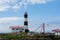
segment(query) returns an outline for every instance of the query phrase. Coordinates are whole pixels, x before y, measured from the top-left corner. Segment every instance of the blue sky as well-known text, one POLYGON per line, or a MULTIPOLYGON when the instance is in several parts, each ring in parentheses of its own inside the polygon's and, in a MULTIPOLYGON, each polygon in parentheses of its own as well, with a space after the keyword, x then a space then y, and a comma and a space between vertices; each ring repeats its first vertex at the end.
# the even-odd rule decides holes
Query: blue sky
MULTIPOLYGON (((18 25, 23 26, 24 21, 24 17, 23 19, 25 11, 27 11, 28 15, 29 19, 28 17, 29 25, 29 30, 32 31, 33 31, 40 26, 41 26, 41 25, 43 22, 46 23, 46 27, 46 31, 50 31, 54 29, 59 28, 60 24, 60 0, 0 0, 0 33, 3 32, 9 32, 10 31, 9 27, 11 26, 15 26, 18 25), (47 26, 48 23, 50 25, 47 26), (49 28, 49 29, 48 30, 48 28, 49 28)), ((40 28, 38 31, 40 32, 40 28)))

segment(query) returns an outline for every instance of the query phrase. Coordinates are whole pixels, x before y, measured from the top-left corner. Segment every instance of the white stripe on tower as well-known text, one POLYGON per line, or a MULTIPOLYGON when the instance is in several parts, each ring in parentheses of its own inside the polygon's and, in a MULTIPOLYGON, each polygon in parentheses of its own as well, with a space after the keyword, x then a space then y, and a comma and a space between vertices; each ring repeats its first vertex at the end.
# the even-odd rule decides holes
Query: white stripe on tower
POLYGON ((28 19, 26 18, 24 18, 24 21, 28 21, 28 19))
POLYGON ((28 26, 26 25, 23 26, 25 27, 23 28, 28 29, 28 26))

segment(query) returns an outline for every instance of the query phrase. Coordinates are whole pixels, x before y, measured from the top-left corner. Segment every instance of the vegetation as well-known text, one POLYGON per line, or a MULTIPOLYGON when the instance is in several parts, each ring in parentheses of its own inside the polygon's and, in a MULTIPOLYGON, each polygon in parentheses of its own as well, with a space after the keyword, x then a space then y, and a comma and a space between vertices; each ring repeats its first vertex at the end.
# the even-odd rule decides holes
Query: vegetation
POLYGON ((51 39, 55 40, 56 39, 60 39, 60 36, 54 36, 56 35, 51 36, 53 35, 48 36, 48 35, 43 37, 41 36, 43 35, 34 33, 33 36, 29 35, 28 34, 28 33, 9 33, 5 34, 0 34, 0 38, 2 38, 6 40, 7 40, 11 39, 9 40, 14 39, 14 40, 21 39, 33 39, 31 38, 36 39, 51 39))

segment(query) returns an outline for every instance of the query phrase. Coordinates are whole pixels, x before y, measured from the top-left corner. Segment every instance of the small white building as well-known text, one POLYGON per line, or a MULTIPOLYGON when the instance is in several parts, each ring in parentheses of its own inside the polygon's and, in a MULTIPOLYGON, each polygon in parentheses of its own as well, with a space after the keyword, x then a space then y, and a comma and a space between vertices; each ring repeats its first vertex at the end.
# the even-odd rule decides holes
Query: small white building
POLYGON ((25 32, 24 27, 20 26, 10 26, 10 28, 12 31, 13 32, 25 32))
POLYGON ((56 29, 52 30, 53 33, 54 31, 55 35, 60 35, 60 29, 56 29))

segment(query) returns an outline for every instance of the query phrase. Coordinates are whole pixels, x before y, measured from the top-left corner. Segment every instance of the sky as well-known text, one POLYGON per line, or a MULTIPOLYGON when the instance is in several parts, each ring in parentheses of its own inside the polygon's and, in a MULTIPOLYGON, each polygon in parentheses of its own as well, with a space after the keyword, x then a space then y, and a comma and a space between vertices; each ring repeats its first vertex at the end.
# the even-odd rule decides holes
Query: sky
MULTIPOLYGON (((30 31, 34 31, 40 26, 41 26, 42 23, 45 23, 46 24, 45 29, 46 27, 46 32, 52 31, 54 29, 60 29, 60 0, 0 0, 0 33, 3 33, 10 32, 10 26, 19 26, 17 25, 22 26, 24 26, 24 13, 27 12, 28 14, 28 20, 29 24, 28 27, 30 31)), ((37 30, 37 32, 41 32, 41 28, 37 30)))

